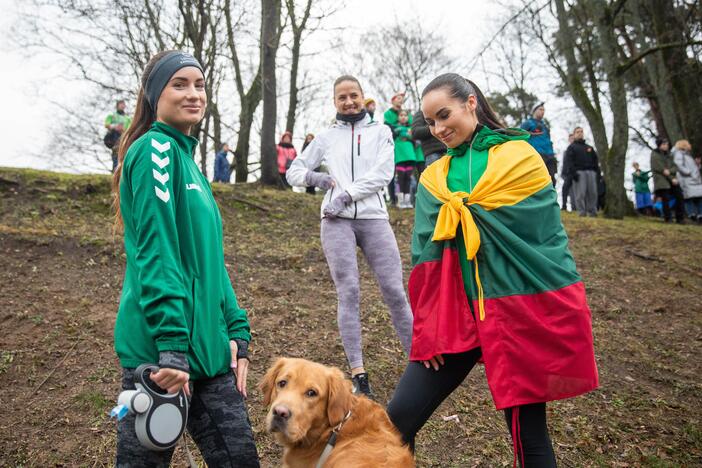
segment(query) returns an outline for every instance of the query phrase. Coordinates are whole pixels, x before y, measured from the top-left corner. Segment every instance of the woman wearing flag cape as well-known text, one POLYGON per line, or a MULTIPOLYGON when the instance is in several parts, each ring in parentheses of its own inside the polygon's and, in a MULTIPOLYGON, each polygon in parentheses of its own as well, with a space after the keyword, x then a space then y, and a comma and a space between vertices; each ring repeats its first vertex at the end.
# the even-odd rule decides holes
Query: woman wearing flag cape
POLYGON ((512 436, 515 461, 524 467, 552 467, 556 464, 546 422, 545 402, 576 396, 598 387, 598 376, 594 356, 591 321, 583 284, 577 271, 561 221, 557 195, 541 156, 526 142, 530 135, 522 130, 504 128, 475 84, 452 73, 436 77, 423 91, 422 110, 433 134, 449 148, 446 156, 429 166, 423 173, 418 187, 412 249, 413 268, 408 286, 414 321, 410 360, 387 410, 408 443, 413 446, 415 435, 439 405, 461 383, 478 361, 483 362, 496 409, 503 410, 512 436))

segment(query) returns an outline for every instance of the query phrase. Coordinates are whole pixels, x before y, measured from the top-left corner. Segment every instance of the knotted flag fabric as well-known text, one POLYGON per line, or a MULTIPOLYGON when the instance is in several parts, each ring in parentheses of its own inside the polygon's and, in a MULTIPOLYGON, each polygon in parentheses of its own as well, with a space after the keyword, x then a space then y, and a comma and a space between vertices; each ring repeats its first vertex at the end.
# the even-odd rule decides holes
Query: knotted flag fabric
MULTIPOLYGON (((411 360, 425 360, 440 354, 457 353, 481 347, 489 385, 497 409, 570 397, 595 389, 598 384, 591 328, 591 314, 587 304, 584 287, 568 247, 568 239, 561 223, 557 196, 541 157, 528 143, 517 138, 495 138, 499 143, 489 147, 486 168, 471 192, 449 190, 447 183, 453 157, 446 156, 428 167, 422 175, 418 189, 412 249, 413 270, 409 282, 409 294, 414 316, 414 324, 411 360)), ((487 128, 480 133, 493 132, 487 128)))

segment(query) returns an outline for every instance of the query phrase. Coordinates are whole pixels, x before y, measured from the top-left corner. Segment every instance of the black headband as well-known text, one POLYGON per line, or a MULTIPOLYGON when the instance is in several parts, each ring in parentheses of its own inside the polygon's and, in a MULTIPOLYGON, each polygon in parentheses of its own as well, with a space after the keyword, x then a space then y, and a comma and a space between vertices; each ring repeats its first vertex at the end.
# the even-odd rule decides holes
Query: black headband
POLYGON ((179 69, 192 66, 198 68, 204 75, 204 71, 197 59, 190 54, 178 51, 173 51, 168 53, 157 61, 148 77, 146 84, 145 91, 146 98, 150 105, 155 115, 158 101, 163 90, 170 79, 179 69))

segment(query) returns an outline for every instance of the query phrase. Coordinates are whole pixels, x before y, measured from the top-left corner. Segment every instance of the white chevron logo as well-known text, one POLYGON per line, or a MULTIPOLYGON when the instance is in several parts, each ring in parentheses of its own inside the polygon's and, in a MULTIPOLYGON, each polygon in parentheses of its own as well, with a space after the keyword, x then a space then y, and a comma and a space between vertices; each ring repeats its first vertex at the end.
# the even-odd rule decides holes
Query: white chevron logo
POLYGON ((169 179, 169 173, 166 173, 168 172, 162 174, 155 169, 153 169, 153 177, 160 183, 165 186, 169 179))
POLYGON ((170 141, 166 141, 165 143, 161 144, 156 140, 152 138, 151 141, 152 146, 160 153, 162 153, 170 149, 170 141))
POLYGON ((165 157, 161 159, 154 153, 152 153, 152 162, 156 164, 160 169, 162 169, 170 163, 170 160, 168 156, 165 157))
POLYGON ((170 194, 168 189, 166 188, 165 192, 158 187, 154 187, 155 191, 157 197, 163 201, 164 203, 168 203, 170 199, 170 194))

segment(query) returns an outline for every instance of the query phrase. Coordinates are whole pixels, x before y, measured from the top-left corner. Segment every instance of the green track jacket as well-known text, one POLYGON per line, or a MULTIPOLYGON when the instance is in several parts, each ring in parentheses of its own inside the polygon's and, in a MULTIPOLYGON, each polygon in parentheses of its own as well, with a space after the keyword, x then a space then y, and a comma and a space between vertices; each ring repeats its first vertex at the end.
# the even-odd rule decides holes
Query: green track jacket
POLYGON ((198 141, 163 123, 155 122, 149 131, 133 143, 125 156, 120 185, 120 205, 124 226, 124 236, 127 264, 121 299, 114 332, 115 348, 123 368, 133 368, 145 362, 157 363, 162 350, 187 353, 192 379, 213 377, 230 371, 230 339, 250 340, 249 325, 245 311, 239 307, 224 263, 222 221, 208 182, 191 157, 198 141))

